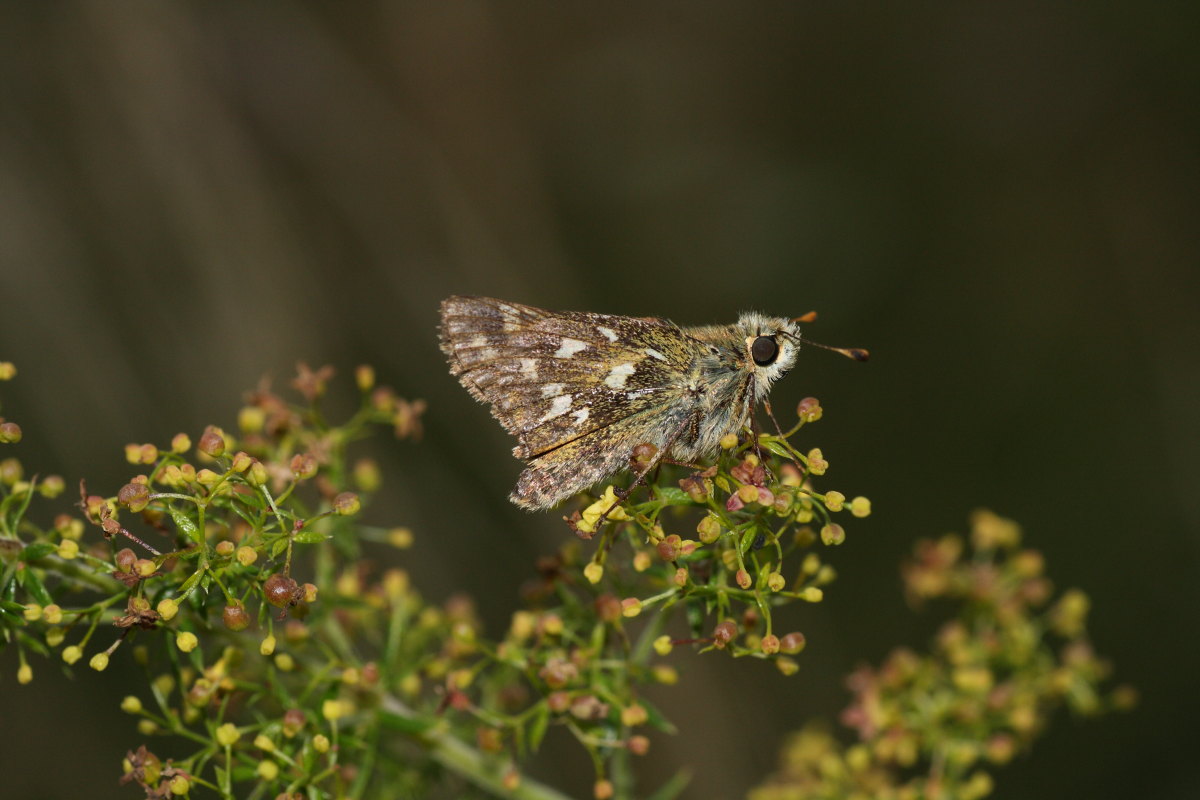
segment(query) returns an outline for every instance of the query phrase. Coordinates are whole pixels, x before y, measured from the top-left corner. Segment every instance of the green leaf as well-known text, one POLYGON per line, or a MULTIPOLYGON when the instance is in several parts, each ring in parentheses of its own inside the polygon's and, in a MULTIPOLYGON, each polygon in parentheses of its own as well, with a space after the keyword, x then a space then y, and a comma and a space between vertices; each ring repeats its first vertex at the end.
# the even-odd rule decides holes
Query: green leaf
POLYGON ((39 577, 33 570, 26 566, 17 571, 18 580, 36 601, 43 606, 52 604, 53 600, 39 577))
POLYGON ((325 541, 329 539, 330 535, 314 530, 302 530, 293 537, 297 543, 310 544, 317 544, 325 541))
POLYGON ((202 532, 200 531, 196 522, 187 514, 182 510, 174 506, 168 506, 168 510, 177 527, 188 539, 197 544, 202 544, 204 540, 202 532))
POLYGON ((728 494, 731 490, 729 481, 724 476, 718 475, 713 479, 716 486, 728 494))
POLYGON ((281 538, 272 545, 271 552, 271 557, 274 558, 279 556, 287 548, 288 544, 287 538, 281 538))
POLYGON ((9 495, 0 505, 0 515, 8 518, 12 516, 8 528, 15 530, 19 522, 24 515, 34 495, 34 486, 32 483, 26 491, 9 495))
POLYGON ((669 506, 693 505, 693 502, 686 492, 677 487, 658 487, 659 499, 669 506))
POLYGON ((704 629, 706 618, 705 612, 694 604, 690 603, 686 605, 686 615, 689 627, 693 638, 702 638, 705 636, 704 629))
POLYGON ((57 546, 48 542, 35 542, 25 547, 20 554, 20 559, 27 562, 36 561, 57 550, 57 546))
POLYGON ((186 594, 196 583, 201 578, 205 571, 204 569, 198 569, 190 575, 178 589, 178 595, 181 596, 186 594))
POLYGON ((23 615, 24 609, 23 605, 14 601, 4 600, 0 600, 0 611, 7 611, 19 615, 23 615))
POLYGON ((789 450, 785 444, 775 439, 769 439, 767 440, 760 440, 760 446, 779 456, 790 460, 795 457, 789 450))
POLYGON ((740 553, 746 554, 759 534, 757 526, 751 525, 742 535, 740 539, 738 548, 740 553))
POLYGON ((538 707, 535 715, 531 723, 529 733, 529 744, 531 751, 536 752, 539 748, 547 731, 550 718, 550 711, 548 705, 541 703, 538 707))
POLYGON ((647 797, 647 800, 672 800, 680 795, 690 782, 691 778, 691 774, 686 768, 679 771, 656 791, 647 797))
POLYGON ((387 710, 379 711, 379 720, 384 727, 411 735, 420 735, 432 728, 437 722, 430 720, 404 716, 387 710))
POLYGON ((648 715, 648 724, 658 730, 672 735, 677 733, 677 728, 654 706, 643 697, 638 696, 637 703, 645 709, 648 715))

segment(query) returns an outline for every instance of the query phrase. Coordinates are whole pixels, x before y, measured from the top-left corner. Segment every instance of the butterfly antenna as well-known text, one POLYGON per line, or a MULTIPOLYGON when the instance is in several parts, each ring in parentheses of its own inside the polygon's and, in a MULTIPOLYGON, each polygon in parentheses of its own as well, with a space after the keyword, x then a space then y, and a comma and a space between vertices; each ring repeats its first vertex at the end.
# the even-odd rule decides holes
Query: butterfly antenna
MULTIPOLYGON (((788 333, 783 330, 783 334, 801 343, 811 345, 838 353, 844 356, 860 362, 865 362, 869 360, 869 351, 863 348, 848 348, 831 346, 816 342, 798 335, 788 333)), ((816 312, 809 312, 805 315, 793 319, 794 322, 810 322, 816 318, 816 312)))
POLYGON ((848 348, 831 346, 823 344, 801 337, 796 337, 798 341, 824 349, 838 353, 844 356, 860 362, 865 362, 869 360, 869 351, 863 348, 848 348))

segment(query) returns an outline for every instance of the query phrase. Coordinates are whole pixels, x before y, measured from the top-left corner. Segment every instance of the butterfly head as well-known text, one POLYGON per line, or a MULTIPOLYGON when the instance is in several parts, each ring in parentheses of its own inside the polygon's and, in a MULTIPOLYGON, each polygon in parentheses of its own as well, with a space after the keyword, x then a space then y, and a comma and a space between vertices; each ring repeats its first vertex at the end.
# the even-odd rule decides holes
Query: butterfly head
POLYGON ((834 347, 814 342, 801 336, 800 324, 814 321, 816 314, 812 312, 797 318, 784 318, 772 317, 756 312, 749 312, 741 315, 734 327, 739 344, 745 348, 744 353, 747 368, 753 371, 756 381, 756 394, 760 398, 766 395, 771 383, 787 374, 795 363, 801 344, 808 344, 836 352, 858 361, 867 361, 870 355, 865 349, 834 347))
POLYGON ((735 326, 738 344, 744 349, 744 364, 753 372, 758 393, 763 396, 774 381, 784 376, 794 366, 802 340, 798 322, 786 318, 772 317, 756 312, 750 312, 741 315, 735 326))

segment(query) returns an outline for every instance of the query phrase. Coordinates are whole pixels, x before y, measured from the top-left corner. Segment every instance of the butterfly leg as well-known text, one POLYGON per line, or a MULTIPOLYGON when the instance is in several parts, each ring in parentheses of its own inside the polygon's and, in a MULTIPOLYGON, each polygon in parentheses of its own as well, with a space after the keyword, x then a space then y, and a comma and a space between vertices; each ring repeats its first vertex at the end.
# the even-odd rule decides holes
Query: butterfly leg
MULTIPOLYGON (((761 449, 759 438, 761 432, 756 413, 752 411, 750 417, 750 422, 751 432, 753 439, 754 450, 760 465, 763 467, 767 480, 771 480, 773 476, 761 449)), ((769 402, 764 400, 764 404, 769 408, 769 402)))
POLYGON ((648 474, 659 466, 671 448, 683 433, 695 424, 695 419, 701 413, 697 411, 684 420, 670 435, 664 444, 645 467, 640 470, 632 484, 626 489, 615 491, 616 500, 597 519, 594 530, 598 530, 602 527, 610 513, 630 496, 633 491, 644 482, 648 474))

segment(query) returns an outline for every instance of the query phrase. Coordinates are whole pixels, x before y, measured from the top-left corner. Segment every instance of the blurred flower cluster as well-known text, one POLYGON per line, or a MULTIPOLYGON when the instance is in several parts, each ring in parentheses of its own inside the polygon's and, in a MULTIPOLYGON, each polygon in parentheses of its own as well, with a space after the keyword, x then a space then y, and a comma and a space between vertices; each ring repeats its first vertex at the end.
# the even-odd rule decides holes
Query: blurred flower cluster
POLYGON ((1111 668, 1092 651, 1084 630, 1089 601, 1080 590, 1068 590, 1055 599, 1040 552, 1020 547, 1021 532, 1015 523, 984 510, 972 516, 969 547, 958 535, 917 542, 914 558, 902 568, 907 595, 914 605, 941 598, 958 606, 958 615, 941 627, 928 654, 901 648, 892 652, 878 668, 862 667, 847 680, 853 699, 840 720, 857 734, 858 742, 846 747, 819 724, 810 724, 784 747, 781 770, 751 794, 753 800, 893 799, 898 800, 975 800, 989 795, 994 785, 991 771, 1027 749, 1061 706, 1084 716, 1133 706, 1136 692, 1126 685, 1107 691, 1101 688, 1111 668))
MULTIPOLYGON (((415 537, 408 528, 367 524, 371 499, 384 480, 376 463, 353 455, 353 443, 383 425, 405 440, 420 437, 423 405, 377 385, 370 367, 356 369, 357 407, 336 423, 325 414, 332 369, 301 366, 291 385, 301 400, 292 403, 264 383, 249 395, 234 424, 124 448, 134 475, 111 495, 81 484, 78 509, 40 525, 30 504, 65 492, 61 478, 30 478, 16 459, 0 460, 0 643, 17 649, 19 683, 34 680, 34 655, 104 671, 118 658, 145 671, 144 687, 120 703, 143 737, 125 756, 121 780, 149 798, 198 795, 296 800, 300 798, 424 796, 439 787, 536 800, 566 797, 525 774, 525 762, 552 731, 573 738, 592 760, 594 799, 629 798, 636 792, 633 760, 650 752, 653 732, 673 729, 647 698, 650 687, 677 683, 680 654, 718 651, 793 675, 807 640, 801 631, 777 631, 773 612, 784 604, 820 602, 836 575, 825 554, 847 537, 839 518, 866 518, 871 502, 813 485, 831 466, 819 448, 794 448, 792 438, 824 413, 815 398, 802 400, 791 431, 726 437, 711 464, 663 467, 645 484, 584 496, 566 522, 577 535, 539 562, 505 631, 488 636, 466 594, 430 603, 401 564, 415 537)), ((1057 704, 1092 713, 1129 699, 1098 692, 1106 671, 1082 638, 1087 598, 1071 591, 1054 603, 1038 554, 1020 549, 1015 525, 983 513, 975 518, 970 558, 956 537, 921 543, 904 576, 914 603, 944 597, 964 604, 961 618, 945 627, 929 657, 899 650, 878 670, 862 670, 851 680, 856 699, 844 718, 862 740, 847 750, 826 734, 807 730, 789 748, 786 767, 758 797, 980 797, 991 785, 982 763, 1001 763, 1028 744, 1057 704)), ((654 796, 674 798, 686 784, 684 765, 654 796)), ((20 442, 21 427, 0 418, 0 445, 20 442)), ((634 474, 657 454, 643 444, 630 454, 634 474)), ((0 379, 16 372, 0 364, 0 379)))

